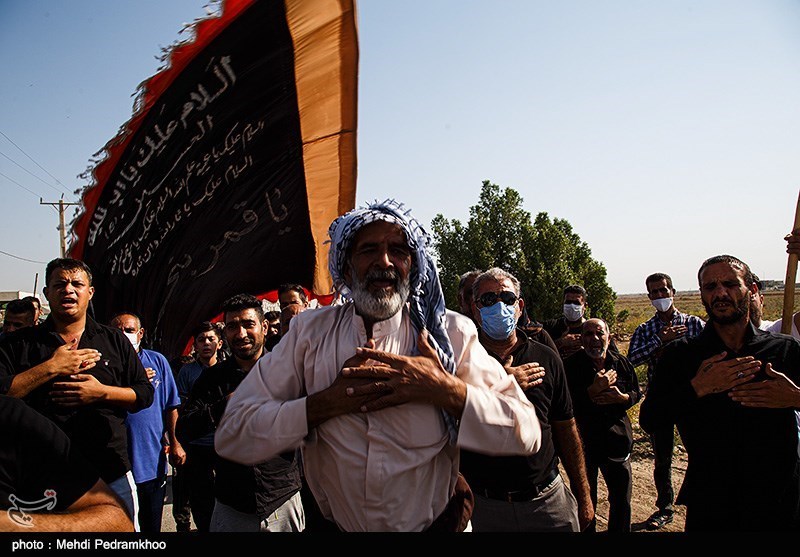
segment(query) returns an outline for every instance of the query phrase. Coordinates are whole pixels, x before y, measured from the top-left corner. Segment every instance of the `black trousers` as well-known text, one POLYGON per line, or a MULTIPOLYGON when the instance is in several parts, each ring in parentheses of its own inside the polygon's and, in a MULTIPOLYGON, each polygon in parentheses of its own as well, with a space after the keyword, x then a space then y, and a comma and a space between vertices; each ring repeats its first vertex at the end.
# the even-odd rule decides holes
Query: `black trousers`
POLYGON ((602 472, 608 490, 609 510, 609 517, 607 531, 612 532, 631 532, 631 502, 633 481, 632 476, 632 471, 629 458, 622 462, 610 459, 601 454, 596 455, 586 451, 585 456, 588 481, 590 489, 590 494, 593 505, 597 507, 597 494, 598 472, 602 472))
POLYGON ((172 515, 175 522, 177 531, 189 531, 191 523, 191 516, 190 495, 188 475, 184 465, 173 467, 172 481, 171 485, 172 495, 172 515))
POLYGON ((656 507, 661 511, 673 511, 674 495, 672 483, 671 468, 673 455, 674 437, 674 427, 670 426, 671 427, 653 432, 650 436, 654 454, 654 481, 657 493, 656 507))
POLYGON ((187 457, 184 467, 187 477, 190 504, 195 523, 199 532, 209 532, 210 524, 215 502, 214 489, 214 463, 215 453, 212 446, 189 445, 185 446, 187 457))

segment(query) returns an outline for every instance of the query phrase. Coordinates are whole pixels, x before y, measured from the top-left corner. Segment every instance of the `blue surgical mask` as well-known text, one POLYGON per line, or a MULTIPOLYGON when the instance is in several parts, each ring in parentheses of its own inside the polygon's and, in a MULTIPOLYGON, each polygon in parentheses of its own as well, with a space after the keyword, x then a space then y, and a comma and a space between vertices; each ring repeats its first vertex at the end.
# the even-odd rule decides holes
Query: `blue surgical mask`
POLYGON ((489 337, 495 340, 504 340, 510 337, 516 325, 516 319, 515 304, 508 305, 501 301, 497 301, 494 305, 480 308, 481 324, 482 331, 489 337))
POLYGON ((568 321, 572 322, 580 320, 583 315, 584 311, 584 307, 582 305, 568 304, 563 304, 563 313, 565 317, 568 321))

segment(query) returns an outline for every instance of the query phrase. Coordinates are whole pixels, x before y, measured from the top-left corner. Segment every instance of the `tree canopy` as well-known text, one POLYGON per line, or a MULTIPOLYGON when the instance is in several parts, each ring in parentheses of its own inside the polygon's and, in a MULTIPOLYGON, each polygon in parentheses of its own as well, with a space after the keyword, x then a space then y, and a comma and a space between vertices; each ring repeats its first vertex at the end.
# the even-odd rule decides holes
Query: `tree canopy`
POLYGON ((459 276, 468 271, 499 267, 515 275, 521 281, 523 297, 532 317, 540 321, 561 315, 564 288, 571 284, 582 285, 587 291, 591 316, 604 318, 610 325, 615 321, 614 306, 616 294, 607 283, 605 266, 591 257, 591 249, 573 230, 571 225, 566 219, 552 218, 545 212, 539 212, 532 221, 531 214, 522 208, 523 198, 512 188, 503 188, 484 180, 478 203, 470 208, 470 218, 466 225, 455 219, 449 220, 438 213, 431 222, 442 284, 449 308, 457 308, 457 288, 459 276))

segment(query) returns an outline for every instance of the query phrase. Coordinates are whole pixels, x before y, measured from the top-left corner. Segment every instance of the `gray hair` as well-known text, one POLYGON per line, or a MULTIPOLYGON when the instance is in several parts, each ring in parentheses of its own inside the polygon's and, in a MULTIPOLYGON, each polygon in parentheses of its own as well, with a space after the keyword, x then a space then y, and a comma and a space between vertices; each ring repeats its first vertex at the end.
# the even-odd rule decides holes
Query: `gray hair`
POLYGON ((493 267, 482 273, 476 278, 473 284, 473 297, 478 290, 480 283, 490 280, 494 280, 500 282, 507 279, 512 283, 514 292, 519 298, 521 295, 521 285, 519 280, 512 274, 498 267, 493 267))

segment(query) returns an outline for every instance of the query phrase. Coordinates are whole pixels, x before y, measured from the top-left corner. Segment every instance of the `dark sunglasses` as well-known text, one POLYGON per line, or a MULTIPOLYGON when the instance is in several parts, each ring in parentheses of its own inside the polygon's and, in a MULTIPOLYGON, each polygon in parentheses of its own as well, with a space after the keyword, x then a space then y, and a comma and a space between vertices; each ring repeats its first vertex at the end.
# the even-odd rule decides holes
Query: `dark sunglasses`
POLYGON ((514 305, 518 299, 517 295, 510 291, 503 291, 498 293, 491 292, 487 292, 476 298, 476 302, 480 303, 482 306, 487 307, 494 305, 500 300, 507 305, 514 305))

